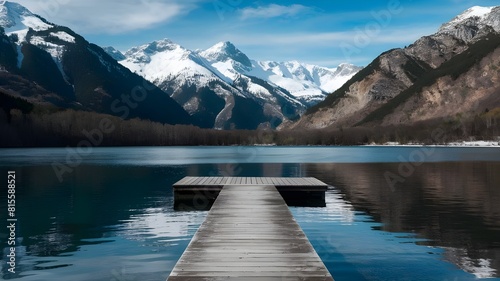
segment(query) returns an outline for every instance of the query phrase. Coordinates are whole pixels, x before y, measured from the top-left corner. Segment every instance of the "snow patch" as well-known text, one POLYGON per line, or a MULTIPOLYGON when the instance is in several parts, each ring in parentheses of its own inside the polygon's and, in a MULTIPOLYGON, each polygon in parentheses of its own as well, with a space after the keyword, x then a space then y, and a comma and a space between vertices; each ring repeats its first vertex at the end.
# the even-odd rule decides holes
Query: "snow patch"
POLYGON ((22 21, 23 25, 32 29, 36 31, 43 31, 53 27, 53 26, 48 24, 44 22, 39 18, 35 16, 25 16, 22 21))
POLYGON ((67 76, 63 69, 62 63, 62 59, 65 51, 65 46, 58 45, 50 42, 47 42, 44 37, 38 36, 32 36, 29 43, 36 46, 50 54, 57 66, 60 72, 67 83, 70 84, 67 76))
POLYGON ((46 51, 55 59, 59 60, 61 59, 65 49, 65 47, 49 42, 46 41, 43 37, 39 36, 32 36, 30 39, 30 43, 41 48, 46 51))
POLYGON ((158 85, 167 80, 175 78, 179 85, 187 84, 188 85, 194 85, 198 88, 205 86, 211 81, 219 79, 216 75, 202 64, 201 58, 192 52, 168 40, 164 40, 135 48, 130 50, 124 55, 128 58, 119 62, 119 63, 148 80, 158 85))
POLYGON ((272 98, 272 94, 266 89, 260 85, 253 83, 250 82, 249 84, 248 91, 249 91, 254 94, 263 99, 267 99, 272 98))
POLYGON ((71 43, 75 43, 75 37, 65 32, 61 31, 55 33, 54 32, 50 33, 50 35, 58 38, 63 41, 71 43))
POLYGON ((10 2, 2 2, 0 6, 0 25, 4 28, 7 35, 16 34, 18 37, 18 45, 26 41, 26 35, 30 28, 36 31, 43 31, 53 27, 53 26, 43 21, 41 18, 34 14, 24 7, 16 3, 10 2))
POLYGON ((494 7, 490 7, 474 6, 458 16, 449 23, 458 23, 463 21, 469 18, 476 17, 483 19, 489 14, 491 13, 494 7))
POLYGON ((449 22, 442 25, 438 32, 439 33, 445 33, 449 32, 453 33, 457 27, 464 23, 473 24, 480 28, 487 26, 491 27, 498 32, 500 32, 500 22, 499 18, 500 14, 500 6, 487 7, 475 6, 457 16, 449 22))

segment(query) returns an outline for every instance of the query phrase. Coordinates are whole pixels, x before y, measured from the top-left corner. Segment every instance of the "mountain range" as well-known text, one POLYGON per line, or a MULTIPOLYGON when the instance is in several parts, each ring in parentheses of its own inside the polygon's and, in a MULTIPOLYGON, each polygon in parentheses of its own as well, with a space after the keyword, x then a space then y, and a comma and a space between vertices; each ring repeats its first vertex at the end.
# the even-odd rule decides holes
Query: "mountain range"
POLYGON ((218 129, 245 128, 268 127, 273 128, 287 120, 294 120, 304 113, 307 108, 325 99, 327 95, 337 89, 362 68, 345 63, 333 69, 293 61, 289 62, 260 61, 252 60, 230 42, 221 42, 206 50, 189 50, 167 39, 163 39, 131 49, 123 54, 111 47, 105 47, 106 51, 123 65, 158 86, 173 98, 204 127, 213 127, 218 129))
POLYGON ((438 120, 456 124, 488 112, 500 112, 500 7, 472 7, 445 24, 434 34, 422 37, 409 46, 385 51, 364 68, 342 63, 335 69, 306 64, 295 61, 283 62, 253 60, 230 42, 220 42, 205 50, 189 50, 166 38, 133 48, 123 53, 111 47, 102 48, 89 42, 69 28, 54 24, 31 12, 20 4, 6 1, 0 3, 0 106, 8 116, 15 106, 12 98, 22 98, 32 104, 42 104, 51 108, 64 108, 108 114, 127 119, 139 118, 166 124, 189 124, 204 128, 239 129, 277 128, 281 130, 413 125, 423 121, 438 120))
POLYGON ((228 129, 254 129, 266 127, 275 128, 284 121, 296 120, 308 107, 321 101, 334 89, 339 87, 361 68, 346 64, 333 69, 292 62, 258 62, 250 59, 230 42, 222 42, 205 51, 190 51, 166 39, 133 48, 124 54, 111 47, 102 48, 89 42, 68 28, 51 23, 17 3, 5 1, 0 6, 0 34, 2 38, 0 64, 0 89, 2 94, 24 98, 31 102, 54 105, 60 108, 70 108, 109 114, 126 118, 138 118, 170 124, 191 124, 205 128, 228 129))
POLYGON ((161 90, 117 62, 98 46, 90 43, 67 27, 58 26, 31 12, 20 4, 4 1, 0 5, 0 70, 0 92, 3 96, 7 95, 24 98, 31 102, 49 104, 64 108, 73 108, 79 110, 99 112, 127 118, 141 118, 164 123, 177 124, 193 124, 193 119, 177 103, 161 90))
POLYGON ((467 10, 442 26, 435 34, 423 37, 407 47, 390 50, 380 55, 339 89, 329 96, 322 102, 310 108, 297 122, 284 124, 282 128, 292 129, 303 128, 331 128, 359 126, 392 126, 408 125, 431 120, 445 120, 449 122, 461 122, 500 107, 500 7, 482 7, 476 6, 467 10))

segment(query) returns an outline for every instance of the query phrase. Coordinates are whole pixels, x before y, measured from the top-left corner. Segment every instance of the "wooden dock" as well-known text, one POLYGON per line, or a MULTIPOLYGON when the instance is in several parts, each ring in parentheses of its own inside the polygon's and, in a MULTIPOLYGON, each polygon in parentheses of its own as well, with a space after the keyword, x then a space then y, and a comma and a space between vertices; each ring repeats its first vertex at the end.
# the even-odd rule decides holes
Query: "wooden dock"
POLYGON ((186 207, 199 210, 203 209, 208 210, 215 200, 224 186, 229 185, 247 186, 260 185, 270 185, 275 186, 278 191, 282 196, 287 204, 291 206, 302 206, 325 207, 325 193, 328 188, 327 184, 313 177, 290 178, 282 177, 185 177, 173 185, 174 197, 174 205, 176 209, 182 209, 186 207))
MULTIPOLYGON (((244 186, 232 184, 225 185, 215 201, 209 213, 171 273, 167 281, 179 281, 190 280, 194 281, 239 280, 312 280, 334 280, 293 217, 284 200, 274 185, 265 185, 257 179, 245 180, 244 186)), ((188 184, 199 180, 190 179, 186 181, 180 181, 188 184)), ((230 179, 229 182, 240 181, 239 179, 230 179)))
POLYGON ((227 185, 272 185, 279 187, 327 187, 325 183, 315 178, 311 177, 287 178, 289 177, 191 177, 187 176, 174 184, 174 188, 179 187, 204 187, 217 186, 221 187, 227 185))

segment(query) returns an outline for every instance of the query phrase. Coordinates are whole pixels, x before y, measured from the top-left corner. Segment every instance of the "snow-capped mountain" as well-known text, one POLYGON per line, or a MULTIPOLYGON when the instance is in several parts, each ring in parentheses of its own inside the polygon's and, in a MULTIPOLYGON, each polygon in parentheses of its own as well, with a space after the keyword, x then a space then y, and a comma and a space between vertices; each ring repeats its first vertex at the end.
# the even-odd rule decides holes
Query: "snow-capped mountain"
POLYGON ((317 128, 381 124, 385 126, 397 126, 432 121, 434 125, 442 119, 445 125, 450 116, 457 116, 461 122, 468 122, 493 109, 500 108, 499 92, 500 30, 500 6, 492 7, 481 7, 475 6, 465 11, 443 25, 436 33, 422 37, 405 48, 390 50, 381 54, 356 76, 322 102, 309 109, 298 122, 281 126, 288 128, 317 128))
MULTIPOLYGON (((0 61, 0 68, 4 71, 2 75, 14 76, 26 82, 25 91, 9 91, 29 98, 41 92, 48 93, 52 100, 43 100, 61 107, 68 107, 110 114, 127 118, 141 118, 160 122, 178 124, 192 124, 192 120, 188 113, 165 93, 138 75, 131 72, 113 59, 102 48, 90 43, 67 27, 56 25, 33 13, 19 3, 0 1, 0 35, 2 39, 0 61), (123 102, 123 96, 127 93, 131 95, 138 86, 148 87, 148 94, 140 103, 129 106, 123 102), (32 85, 36 85, 44 89, 33 91, 32 85)), ((7 83, 0 86, 7 91, 20 87, 10 78, 7 83)))
POLYGON ((460 14, 449 22, 442 25, 437 34, 448 34, 465 41, 469 43, 471 42, 476 38, 481 37, 479 33, 488 33, 491 29, 497 32, 500 32, 500 6, 488 7, 474 6, 460 14))
POLYGON ((126 59, 126 58, 123 53, 122 53, 118 50, 110 46, 106 47, 101 48, 107 53, 114 59, 118 61, 126 59))
POLYGON ((277 86, 287 91, 304 105, 309 106, 321 101, 329 94, 339 88, 362 68, 347 64, 343 64, 334 69, 301 63, 297 61, 284 62, 264 61, 258 61, 250 59, 230 42, 221 42, 206 50, 198 53, 210 62, 211 66, 224 75, 223 79, 229 82, 236 80, 239 75, 251 76, 256 77, 265 81, 272 85, 277 86))
POLYGON ((258 77, 287 90, 300 101, 309 106, 313 105, 325 99, 326 95, 332 93, 344 84, 363 68, 348 64, 342 64, 335 68, 329 68, 313 65, 301 63, 297 61, 283 62, 274 62, 270 61, 262 62, 258 62, 254 61, 255 68, 252 69, 249 74, 258 77))
MULTIPOLYGON (((49 52, 56 62, 60 65, 60 59, 63 49, 61 46, 54 44, 45 42, 42 37, 36 36, 27 36, 30 29, 31 29, 37 32, 46 31, 54 27, 54 26, 41 17, 32 13, 26 8, 19 4, 11 2, 5 2, 0 5, 0 24, 4 29, 7 35, 12 36, 15 40, 20 51, 20 49, 23 43, 28 43, 40 47, 49 52)), ((74 43, 74 37, 62 31, 54 32, 47 35, 69 42, 74 43)), ((18 66, 20 67, 23 59, 22 52, 18 52, 18 66)))
POLYGON ((222 129, 227 128, 256 129, 263 121, 272 117, 264 118, 264 112, 258 110, 254 112, 256 118, 252 120, 249 116, 242 116, 238 122, 236 116, 241 114, 242 110, 237 110, 241 104, 250 103, 252 108, 257 108, 261 107, 254 98, 241 92, 221 79, 222 75, 215 69, 211 68, 207 61, 196 53, 174 43, 167 39, 147 44, 131 49, 124 54, 127 59, 120 61, 121 64, 155 84, 177 101, 202 127, 222 129), (249 121, 240 122, 245 119, 249 121))
POLYGON ((183 85, 201 87, 205 86, 208 82, 219 79, 212 69, 207 68, 206 62, 195 53, 167 39, 165 39, 130 49, 124 55, 125 59, 120 62, 132 71, 146 78, 150 81, 158 85, 170 80, 175 79, 179 85, 183 85))
MULTIPOLYGON (((305 111, 307 107, 324 99, 326 95, 339 87, 355 74, 360 68, 346 64, 333 69, 293 62, 259 62, 251 59, 230 42, 221 42, 206 50, 191 51, 167 39, 163 39, 131 49, 124 54, 125 58, 118 62, 155 84, 168 93, 196 119, 205 122, 204 126, 219 128, 251 128, 255 126, 275 127, 284 121, 296 118, 305 111), (250 116, 238 118, 232 114, 242 115, 239 103, 245 103, 247 107, 259 108, 250 116), (243 125, 234 124, 234 119, 249 120, 256 119, 264 122, 243 125)), ((114 49, 110 49, 110 55, 116 56, 114 49)))
POLYGON ((17 33, 20 38, 24 38, 29 28, 31 28, 36 31, 46 30, 54 26, 41 17, 32 13, 25 7, 17 3, 12 2, 2 1, 0 4, 0 25, 4 28, 7 33, 17 33))
POLYGON ((198 52, 200 56, 205 58, 209 62, 218 66, 217 69, 224 70, 223 74, 231 80, 235 80, 238 74, 252 69, 252 63, 248 57, 238 49, 230 42, 221 42, 204 51, 200 51, 198 52), (230 64, 225 67, 223 67, 227 64, 230 64))

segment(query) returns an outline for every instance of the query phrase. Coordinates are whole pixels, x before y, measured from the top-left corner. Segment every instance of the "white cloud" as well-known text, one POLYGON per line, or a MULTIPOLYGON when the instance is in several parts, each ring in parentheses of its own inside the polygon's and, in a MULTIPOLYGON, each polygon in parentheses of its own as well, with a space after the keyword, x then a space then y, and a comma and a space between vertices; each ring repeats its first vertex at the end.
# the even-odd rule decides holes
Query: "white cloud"
POLYGON ((407 44, 413 42, 422 36, 431 34, 437 31, 436 27, 432 26, 427 27, 401 28, 381 31, 377 33, 370 33, 363 30, 358 31, 306 33, 259 34, 254 36, 250 34, 240 35, 225 35, 229 38, 225 40, 233 40, 242 44, 250 46, 260 45, 275 46, 327 46, 338 46, 343 43, 356 45, 358 39, 364 43, 363 46, 367 48, 371 45, 386 44, 407 44), (259 41, 254 39, 259 37, 259 41))
POLYGON ((269 4, 271 5, 256 7, 258 8, 250 8, 250 7, 239 10, 242 19, 245 20, 253 18, 265 18, 286 17, 292 17, 297 15, 301 13, 310 12, 312 8, 297 4, 292 5, 288 6, 284 6, 275 4, 269 4))
POLYGON ((96 34, 101 33, 117 34, 137 30, 147 29, 158 24, 170 21, 176 17, 187 13, 196 7, 197 0, 130 0, 126 1, 114 0, 24 0, 18 2, 35 13, 45 17, 48 21, 67 26, 74 29, 79 32, 92 33, 96 34))

